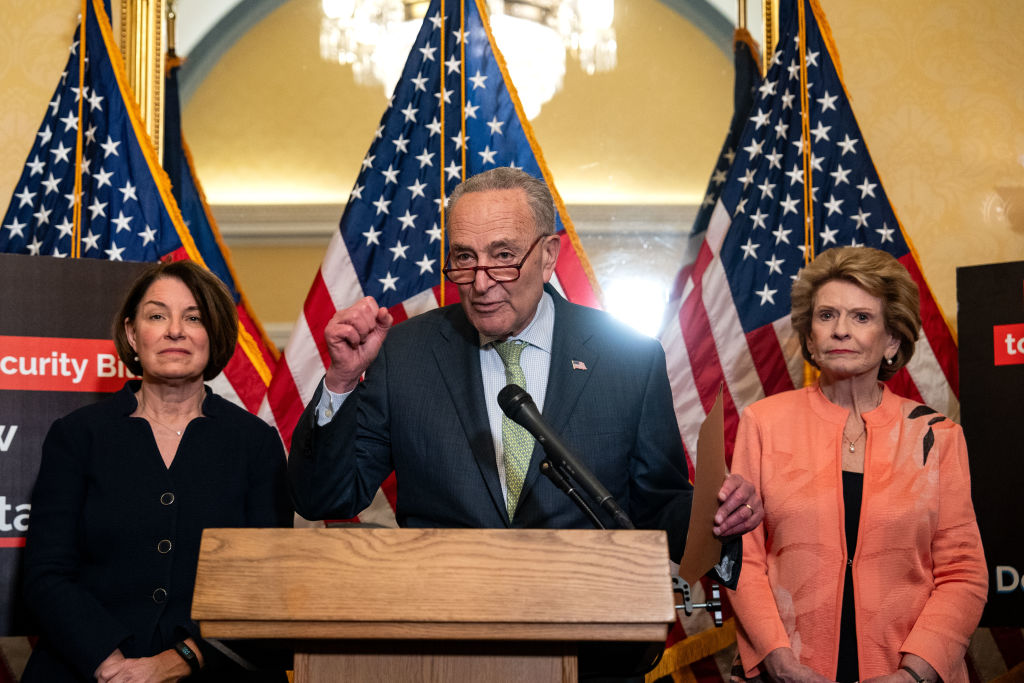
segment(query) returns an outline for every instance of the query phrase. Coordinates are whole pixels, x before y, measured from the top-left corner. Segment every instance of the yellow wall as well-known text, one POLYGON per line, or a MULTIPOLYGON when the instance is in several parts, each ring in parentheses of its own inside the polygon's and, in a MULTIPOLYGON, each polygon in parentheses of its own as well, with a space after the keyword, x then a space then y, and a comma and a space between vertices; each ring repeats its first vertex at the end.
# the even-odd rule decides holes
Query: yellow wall
MULTIPOLYGON (((951 0, 941 3, 923 0, 821 0, 838 46, 846 84, 877 167, 948 320, 955 322, 955 267, 1024 258, 1024 42, 1018 33, 1024 25, 1024 4, 981 0, 951 0)), ((730 63, 688 24, 653 0, 632 0, 620 3, 620 62, 632 69, 655 57, 665 57, 674 75, 667 83, 640 69, 624 80, 609 75, 586 79, 570 61, 564 93, 580 93, 551 101, 534 124, 559 186, 569 201, 632 200, 646 189, 648 203, 689 202, 701 192, 729 117, 730 63), (628 38, 647 19, 649 31, 639 44, 628 38), (632 136, 628 144, 614 137, 619 134, 632 136)), ((313 0, 293 0, 268 17, 223 58, 187 108, 185 124, 202 180, 213 203, 238 202, 240 188, 254 188, 296 201, 333 201, 346 195, 373 128, 350 121, 376 120, 383 108, 379 90, 363 88, 341 102, 329 94, 354 88, 346 71, 317 61, 315 34, 293 30, 313 17, 313 0), (280 51, 266 48, 275 40, 282 41, 280 51)), ((0 39, 0 197, 10 197, 63 63, 79 4, 71 0, 4 0, 0 39)), ((241 283, 275 278, 273 250, 247 258, 239 251, 241 283)), ((314 271, 298 275, 307 284, 314 271)))

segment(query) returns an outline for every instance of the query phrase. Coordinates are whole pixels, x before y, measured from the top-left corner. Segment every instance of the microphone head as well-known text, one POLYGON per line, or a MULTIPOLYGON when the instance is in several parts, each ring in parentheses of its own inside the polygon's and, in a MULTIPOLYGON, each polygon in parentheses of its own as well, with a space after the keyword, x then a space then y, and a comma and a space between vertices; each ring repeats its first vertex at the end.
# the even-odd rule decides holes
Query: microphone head
POLYGON ((515 417, 523 407, 532 406, 534 403, 532 397, 521 387, 515 384, 507 384, 499 393, 497 399, 499 405, 505 414, 511 419, 515 420, 515 417))

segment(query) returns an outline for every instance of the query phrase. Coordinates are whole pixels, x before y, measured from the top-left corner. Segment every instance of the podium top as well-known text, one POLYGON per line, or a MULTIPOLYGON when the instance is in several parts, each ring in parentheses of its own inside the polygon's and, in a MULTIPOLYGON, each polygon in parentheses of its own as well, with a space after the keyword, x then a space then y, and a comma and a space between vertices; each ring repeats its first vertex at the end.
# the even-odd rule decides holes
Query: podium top
POLYGON ((333 528, 329 529, 207 529, 202 538, 192 614, 207 637, 386 638, 452 638, 544 640, 663 640, 675 618, 666 535, 660 531, 333 528))

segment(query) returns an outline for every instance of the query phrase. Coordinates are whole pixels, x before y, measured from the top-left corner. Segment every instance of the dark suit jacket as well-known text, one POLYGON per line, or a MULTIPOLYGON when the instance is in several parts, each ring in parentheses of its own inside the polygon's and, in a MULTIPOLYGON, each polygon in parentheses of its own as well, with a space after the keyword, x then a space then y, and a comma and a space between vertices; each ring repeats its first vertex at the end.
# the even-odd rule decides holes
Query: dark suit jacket
MULTIPOLYGON (((458 303, 411 318, 391 330, 378 356, 331 422, 318 428, 314 414, 321 392, 313 397, 294 432, 288 468, 297 512, 310 519, 354 517, 369 503, 382 481, 394 470, 397 478, 397 522, 404 527, 505 527, 592 528, 589 519, 538 470, 544 451, 536 445, 516 515, 510 521, 503 500, 482 386, 478 336, 458 303)), ((543 416, 574 453, 590 468, 639 527, 668 530, 671 556, 679 560, 685 540, 693 488, 688 483, 662 348, 656 340, 639 335, 602 312, 569 303, 548 286, 555 308, 552 356, 543 416), (574 369, 572 361, 581 361, 586 369, 574 369)), ((600 511, 609 529, 616 525, 600 511)))
POLYGON ((189 423, 170 469, 164 465, 147 422, 130 416, 137 406, 133 393, 140 383, 131 380, 119 393, 55 421, 44 442, 41 466, 33 494, 31 519, 25 555, 25 597, 37 620, 41 636, 21 680, 49 683, 92 679, 93 670, 118 647, 126 657, 152 656, 190 635, 199 642, 208 663, 200 680, 254 680, 201 640, 198 627, 189 617, 201 534, 206 527, 266 527, 291 525, 292 511, 287 489, 283 448, 278 434, 262 420, 207 390, 202 416, 189 423))

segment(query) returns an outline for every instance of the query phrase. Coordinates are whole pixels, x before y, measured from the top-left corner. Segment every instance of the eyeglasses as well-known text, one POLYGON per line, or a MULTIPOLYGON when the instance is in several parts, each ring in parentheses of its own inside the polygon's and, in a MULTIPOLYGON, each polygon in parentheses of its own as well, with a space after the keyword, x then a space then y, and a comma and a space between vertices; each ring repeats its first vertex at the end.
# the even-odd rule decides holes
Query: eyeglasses
POLYGON ((493 266, 477 266, 462 268, 452 268, 447 264, 443 270, 445 277, 454 284, 469 284, 475 281, 477 271, 483 271, 493 280, 500 283, 516 281, 520 278, 522 268, 537 244, 546 238, 553 235, 540 235, 532 244, 518 264, 493 266))

